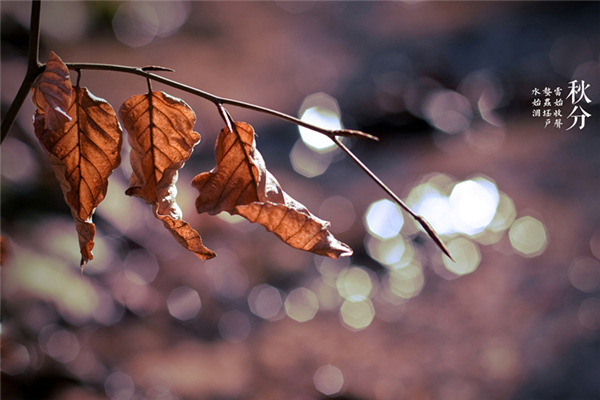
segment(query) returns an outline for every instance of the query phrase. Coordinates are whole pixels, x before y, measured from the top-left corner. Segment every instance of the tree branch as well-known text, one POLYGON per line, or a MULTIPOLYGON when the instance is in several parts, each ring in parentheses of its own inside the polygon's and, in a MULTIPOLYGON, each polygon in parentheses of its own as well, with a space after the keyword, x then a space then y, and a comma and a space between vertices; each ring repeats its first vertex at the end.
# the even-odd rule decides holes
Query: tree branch
MULTIPOLYGON (((451 255, 439 236, 424 217, 416 214, 390 189, 348 148, 341 142, 338 136, 367 138, 374 140, 379 140, 375 136, 359 131, 346 129, 336 130, 325 129, 305 122, 289 115, 264 107, 231 99, 223 98, 195 88, 149 72, 150 71, 173 71, 167 68, 154 66, 141 67, 143 68, 108 64, 84 63, 66 63, 67 67, 80 73, 81 69, 95 70, 114 71, 138 75, 146 78, 150 89, 150 79, 200 97, 212 102, 218 107, 220 114, 229 126, 231 122, 231 118, 223 106, 226 104, 264 113, 321 133, 332 139, 336 145, 344 151, 349 157, 397 203, 417 221, 445 254, 451 259, 451 255)), ((46 66, 39 62, 39 53, 41 0, 33 0, 32 5, 28 54, 28 65, 27 72, 19 90, 1 125, 1 142, 6 137, 31 89, 35 80, 44 70, 46 66)))
MULTIPOLYGON (((323 128, 307 123, 289 115, 267 108, 244 102, 219 97, 209 93, 149 72, 144 68, 107 64, 85 63, 66 63, 68 68, 78 71, 82 69, 115 71, 133 74, 145 77, 147 79, 151 79, 169 86, 198 96, 214 103, 218 108, 221 116, 226 123, 230 118, 223 105, 227 104, 265 113, 323 134, 329 137, 373 180, 397 203, 416 220, 417 220, 430 237, 447 256, 454 261, 449 251, 439 236, 424 217, 416 214, 390 189, 353 153, 339 140, 338 136, 367 138, 377 140, 378 138, 363 132, 354 130, 332 130, 323 128)), ((163 67, 153 67, 154 70, 161 70, 163 67)))
POLYGON ((1 124, 1 136, 0 143, 3 142, 11 128, 19 112, 31 89, 35 80, 44 70, 44 66, 39 61, 39 38, 40 28, 41 0, 33 0, 32 7, 30 25, 30 33, 28 51, 28 66, 26 74, 20 87, 6 115, 1 124))
MULTIPOLYGON (((337 136, 366 138, 374 140, 378 140, 378 138, 369 134, 360 131, 347 129, 339 130, 332 130, 323 128, 307 123, 289 115, 264 107, 231 99, 223 98, 198 89, 149 72, 145 68, 108 64, 86 63, 66 63, 68 68, 74 70, 80 70, 84 69, 113 71, 133 74, 145 77, 172 87, 198 96, 212 102, 217 106, 226 104, 268 114, 295 124, 315 131, 323 134, 331 138, 337 136)), ((152 67, 158 69, 163 67, 152 67)))
POLYGON ((444 254, 454 261, 449 251, 437 233, 425 218, 413 212, 388 186, 383 183, 380 178, 367 167, 357 156, 336 137, 331 140, 333 140, 339 148, 343 150, 372 180, 376 183, 399 205, 419 223, 444 254))

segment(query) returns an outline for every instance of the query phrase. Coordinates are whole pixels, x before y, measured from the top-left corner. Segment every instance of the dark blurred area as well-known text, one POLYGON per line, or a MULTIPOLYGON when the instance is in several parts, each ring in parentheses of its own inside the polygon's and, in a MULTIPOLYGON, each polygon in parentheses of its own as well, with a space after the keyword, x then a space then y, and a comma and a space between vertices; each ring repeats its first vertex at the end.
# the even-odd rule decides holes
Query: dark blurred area
MULTIPOLYGON (((354 256, 335 261, 290 248, 262 228, 228 215, 196 215, 191 178, 214 167, 213 145, 223 123, 215 107, 204 100, 157 83, 153 87, 185 100, 195 110, 202 140, 180 174, 177 199, 186 220, 202 235, 204 243, 219 254, 216 259, 202 262, 175 241, 143 202, 124 195, 131 172, 126 144, 121 167, 111 175, 108 193, 93 217, 97 227, 95 257, 80 275, 76 229, 52 170, 32 130, 33 103, 27 100, 1 149, 2 306, 1 311, 1 399, 110 400, 351 399, 355 400, 600 399, 600 2, 452 2, 408 1, 380 2, 44 1, 42 5, 41 62, 54 50, 65 62, 95 62, 135 66, 158 65, 176 70, 162 75, 214 94, 272 108, 323 126, 357 129, 379 136, 380 141, 347 141, 352 150, 417 213, 426 217, 441 235, 457 262, 446 259, 419 227, 327 139, 267 115, 228 106, 233 118, 254 125, 259 150, 284 189, 319 217, 332 222, 331 232, 354 249, 354 256)), ((1 1, 1 102, 4 117, 26 72, 30 2, 1 1)), ((115 72, 82 71, 81 84, 117 109, 126 99, 147 90, 144 78, 115 72)))

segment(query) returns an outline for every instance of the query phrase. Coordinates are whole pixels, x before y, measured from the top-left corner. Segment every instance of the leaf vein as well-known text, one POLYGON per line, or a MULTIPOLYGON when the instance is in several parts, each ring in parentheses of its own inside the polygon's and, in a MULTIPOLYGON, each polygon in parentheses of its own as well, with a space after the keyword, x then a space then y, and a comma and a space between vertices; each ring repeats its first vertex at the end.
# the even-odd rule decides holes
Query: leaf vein
MULTIPOLYGON (((283 223, 283 222, 285 219, 290 210, 288 207, 286 207, 286 211, 282 217, 278 224, 273 230, 273 232, 277 231, 283 223)), ((287 242, 287 239, 286 240, 287 242)))
POLYGON ((293 234, 287 238, 288 241, 292 239, 293 237, 297 235, 303 230, 306 225, 310 220, 308 217, 305 221, 297 231, 293 234))
POLYGON ((220 194, 217 200, 216 204, 220 204, 220 202, 224 194, 226 189, 227 189, 230 181, 235 173, 243 163, 243 160, 241 160, 236 167, 229 176, 228 176, 226 181, 223 185, 223 189, 220 194))

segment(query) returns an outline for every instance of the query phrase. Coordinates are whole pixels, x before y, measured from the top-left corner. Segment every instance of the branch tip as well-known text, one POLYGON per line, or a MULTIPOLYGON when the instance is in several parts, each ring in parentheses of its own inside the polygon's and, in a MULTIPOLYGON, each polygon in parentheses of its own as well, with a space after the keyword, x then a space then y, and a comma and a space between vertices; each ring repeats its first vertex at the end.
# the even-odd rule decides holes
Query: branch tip
POLYGON ((364 138, 376 141, 379 141, 379 138, 375 136, 361 131, 348 129, 343 129, 339 130, 335 130, 331 133, 336 136, 351 137, 355 137, 364 138))
POLYGON ((143 71, 158 71, 175 72, 175 70, 170 68, 160 66, 148 65, 150 66, 146 66, 139 68, 143 71))
POLYGON ((430 237, 437 245, 444 254, 454 262, 456 262, 451 255, 448 249, 443 242, 437 233, 425 218, 420 215, 416 215, 415 219, 417 220, 430 237))

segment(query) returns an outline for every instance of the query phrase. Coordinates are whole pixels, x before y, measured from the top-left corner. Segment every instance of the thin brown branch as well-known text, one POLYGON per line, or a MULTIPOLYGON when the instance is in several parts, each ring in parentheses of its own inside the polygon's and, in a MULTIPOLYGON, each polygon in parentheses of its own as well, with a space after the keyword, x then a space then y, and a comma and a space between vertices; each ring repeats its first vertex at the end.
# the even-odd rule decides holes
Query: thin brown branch
POLYGON ((0 143, 3 142, 11 128, 19 112, 31 89, 36 78, 42 73, 44 69, 43 65, 39 61, 39 38, 40 28, 41 0, 33 0, 32 7, 30 25, 30 33, 28 51, 28 66, 26 74, 18 91, 1 124, 1 134, 0 143))
POLYGON ((368 138, 366 139, 379 140, 374 136, 360 131, 352 130, 332 130, 323 128, 307 123, 287 114, 264 107, 253 104, 231 99, 223 98, 184 84, 178 82, 149 72, 142 68, 127 66, 108 64, 86 63, 66 63, 69 69, 78 70, 84 69, 113 71, 134 74, 162 83, 166 85, 198 96, 212 102, 216 105, 222 104, 226 104, 268 114, 295 124, 315 131, 323 134, 331 138, 338 136, 368 138))
POLYGON ((343 150, 372 180, 376 183, 403 209, 408 213, 419 223, 444 254, 454 261, 449 251, 437 233, 424 217, 419 215, 414 212, 374 173, 369 168, 347 147, 343 144, 339 138, 335 137, 332 139, 339 148, 343 150))
POLYGON ((42 66, 39 60, 39 53, 41 10, 41 0, 32 0, 32 7, 30 25, 30 32, 28 52, 28 71, 33 71, 38 69, 42 66))
POLYGON ((357 157, 339 140, 337 136, 350 137, 358 137, 378 140, 376 137, 360 131, 343 129, 344 130, 332 130, 323 128, 307 123, 289 115, 264 107, 231 99, 223 98, 195 88, 149 72, 144 68, 107 64, 85 63, 67 63, 68 68, 78 71, 82 69, 103 70, 128 73, 142 76, 149 80, 154 80, 169 86, 198 96, 214 103, 217 107, 221 116, 231 130, 231 117, 223 105, 227 104, 268 114, 295 124, 323 134, 329 137, 373 180, 422 226, 427 233, 438 246, 449 258, 453 260, 447 248, 438 235, 424 217, 416 214, 390 189, 357 157))

